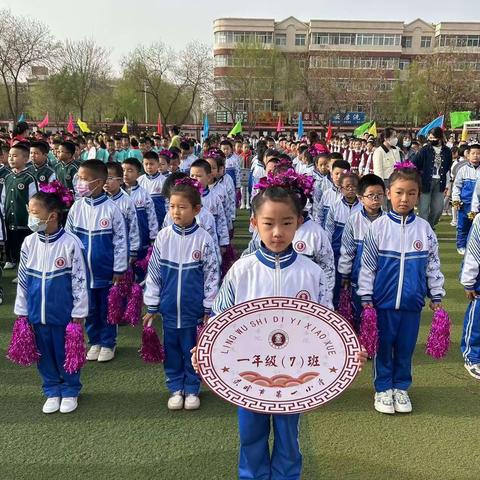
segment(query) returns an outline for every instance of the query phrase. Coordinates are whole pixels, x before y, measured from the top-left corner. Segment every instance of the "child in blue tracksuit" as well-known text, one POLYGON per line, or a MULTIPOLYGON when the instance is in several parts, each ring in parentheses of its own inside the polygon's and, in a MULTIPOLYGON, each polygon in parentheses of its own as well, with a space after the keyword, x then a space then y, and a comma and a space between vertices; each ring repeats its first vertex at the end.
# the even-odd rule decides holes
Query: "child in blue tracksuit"
MULTIPOLYGON (((306 292, 311 300, 325 305, 325 276, 323 271, 318 265, 302 255, 298 255, 291 245, 297 229, 301 225, 303 208, 298 191, 286 178, 284 186, 271 186, 260 190, 253 200, 253 213, 252 224, 258 231, 262 242, 260 248, 253 253, 238 260, 227 273, 212 309, 214 314, 218 315, 234 305, 259 298, 272 296, 297 297, 300 292, 306 292)), ((302 460, 298 437, 300 414, 261 414, 242 408, 238 408, 238 421, 240 438, 239 479, 280 480, 297 480, 301 478, 302 460), (273 423, 274 435, 273 449, 270 455, 269 442, 271 423, 273 423)), ((363 351, 357 358, 363 364, 367 357, 363 351)))
POLYGON ((78 397, 82 386, 80 382, 80 372, 69 374, 64 371, 65 353, 65 338, 66 326, 70 321, 83 322, 88 313, 87 275, 82 245, 78 238, 63 229, 61 216, 65 206, 59 195, 52 193, 38 192, 30 199, 28 225, 34 233, 26 237, 22 245, 18 274, 17 293, 14 310, 16 315, 27 317, 34 329, 37 347, 41 355, 37 367, 43 382, 43 391, 47 399, 43 407, 43 413, 53 413, 59 410, 63 413, 68 413, 76 409, 78 397))
MULTIPOLYGON (((452 189, 452 204, 458 207, 457 232, 457 250, 459 254, 464 255, 468 236, 472 223, 468 215, 472 210, 472 199, 474 195, 476 182, 480 177, 480 145, 471 145, 468 150, 468 163, 459 169, 454 181, 452 189)), ((467 150, 464 154, 467 155, 467 150)))
POLYGON ((200 388, 200 379, 192 367, 190 351, 196 344, 197 326, 209 317, 213 300, 217 292, 220 278, 218 257, 215 244, 209 233, 197 224, 195 218, 202 208, 199 188, 196 181, 189 178, 179 180, 170 190, 169 205, 169 213, 174 223, 160 231, 156 239, 148 268, 144 301, 148 308, 148 312, 144 318, 144 324, 150 323, 158 313, 162 315, 165 353, 165 360, 164 364, 167 386, 171 394, 168 403, 169 410, 194 410, 200 408, 200 400, 198 396, 200 388))
POLYGON ((103 190, 108 176, 107 166, 100 160, 87 160, 81 166, 78 173, 77 193, 80 198, 74 203, 67 217, 66 229, 76 235, 85 247, 89 277, 90 312, 86 322, 86 330, 91 346, 86 359, 105 362, 113 359, 115 354, 117 327, 107 323, 108 303, 108 295, 111 284, 119 281, 127 270, 128 264, 128 241, 125 221, 120 210, 103 190))
POLYGON ((362 308, 360 299, 356 293, 358 285, 358 276, 360 268, 364 237, 371 223, 383 214, 382 207, 385 195, 385 186, 383 180, 379 177, 373 174, 366 174, 360 180, 358 190, 358 196, 363 207, 361 210, 354 213, 348 218, 342 236, 340 252, 340 256, 338 264, 338 271, 342 278, 342 288, 351 288, 352 292, 352 301, 354 308, 355 327, 359 332, 360 322, 360 317, 362 308))
POLYGON ((363 208, 357 197, 357 193, 359 180, 357 175, 348 172, 341 175, 339 181, 339 188, 342 196, 329 209, 325 225, 325 229, 332 246, 336 271, 335 282, 335 286, 333 294, 333 304, 335 308, 338 308, 339 297, 342 277, 338 270, 338 264, 340 256, 342 237, 345 225, 349 217, 363 208))
POLYGON ((461 343, 461 350, 464 360, 464 365, 469 374, 480 381, 480 215, 476 215, 468 241, 463 265, 460 280, 465 290, 466 295, 470 302, 465 313, 461 343))
POLYGON ((444 295, 444 277, 440 270, 440 262, 438 254, 438 241, 428 222, 416 216, 413 211, 418 199, 421 187, 421 177, 415 169, 398 167, 389 178, 389 187, 387 194, 392 206, 392 211, 376 220, 370 225, 364 240, 357 294, 361 297, 362 305, 373 305, 377 312, 379 345, 374 361, 375 409, 382 413, 391 414, 412 412, 412 406, 407 391, 412 382, 412 359, 418 335, 421 313, 427 295, 431 300, 430 307, 434 310, 441 306, 441 300, 444 295))

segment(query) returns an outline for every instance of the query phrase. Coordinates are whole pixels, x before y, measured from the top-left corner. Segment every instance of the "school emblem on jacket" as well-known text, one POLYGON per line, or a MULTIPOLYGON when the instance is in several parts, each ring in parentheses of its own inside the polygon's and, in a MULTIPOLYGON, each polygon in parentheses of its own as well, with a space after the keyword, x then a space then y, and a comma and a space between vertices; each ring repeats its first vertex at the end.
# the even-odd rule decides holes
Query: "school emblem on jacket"
POLYGON ((192 256, 193 260, 198 261, 201 259, 201 251, 199 250, 195 250, 194 252, 193 250, 192 256))
POLYGON ((301 252, 305 251, 306 247, 306 246, 305 242, 301 241, 297 241, 294 246, 294 248, 297 252, 301 253, 301 252))
POLYGON ((101 219, 99 223, 102 228, 106 228, 109 227, 110 223, 109 219, 105 218, 104 218, 102 219, 101 219))
POLYGON ((269 343, 273 348, 278 349, 285 348, 288 343, 288 336, 286 332, 282 330, 275 330, 270 334, 269 339, 269 343))
POLYGON ((64 258, 62 257, 57 257, 55 261, 55 266, 58 268, 63 268, 65 266, 66 262, 64 258))
POLYGON ((138 208, 143 207, 144 205, 143 201, 140 199, 135 202, 135 206, 138 208))
POLYGON ((25 187, 26 186, 22 183, 19 183, 17 187, 19 190, 23 190, 25 187))
POLYGON ((39 181, 44 182, 46 181, 46 177, 43 175, 42 175, 39 177, 39 181))
POLYGON ((309 292, 305 290, 304 290, 297 292, 296 298, 298 298, 304 300, 311 300, 311 297, 309 292))
POLYGON ((423 245, 422 241, 418 240, 417 240, 413 242, 413 248, 417 251, 418 251, 422 250, 423 246, 423 245))

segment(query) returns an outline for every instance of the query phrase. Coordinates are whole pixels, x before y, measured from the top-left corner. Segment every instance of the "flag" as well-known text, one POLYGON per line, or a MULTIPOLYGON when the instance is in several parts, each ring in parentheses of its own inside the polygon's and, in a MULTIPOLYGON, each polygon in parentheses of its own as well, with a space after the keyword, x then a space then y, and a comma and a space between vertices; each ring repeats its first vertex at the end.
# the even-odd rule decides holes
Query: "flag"
POLYGON ((451 128, 453 129, 463 127, 464 122, 472 120, 471 119, 471 112, 469 111, 462 111, 458 112, 451 112, 450 114, 450 118, 451 128))
POLYGON ((48 112, 47 112, 43 120, 38 124, 38 128, 42 129, 49 125, 49 121, 48 112))
POLYGON ((241 120, 239 120, 232 129, 229 133, 228 136, 233 137, 238 134, 241 133, 242 133, 242 124, 241 120))
POLYGON ((363 124, 356 128, 353 133, 354 137, 360 137, 369 130, 372 126, 374 122, 372 121, 371 121, 363 124))
POLYGON ((128 128, 127 119, 128 118, 124 117, 124 124, 121 129, 121 133, 127 134, 128 132, 128 128))
POLYGON ((368 129, 368 133, 376 138, 377 137, 377 133, 376 122, 373 122, 372 126, 368 129))
POLYGON ((17 123, 24 122, 26 121, 26 118, 24 113, 22 112, 18 119, 17 123))
POLYGON ((461 141, 468 141, 468 132, 466 124, 464 123, 461 136, 461 141))
POLYGON ((277 133, 282 132, 284 128, 283 124, 282 119, 281 113, 280 112, 277 125, 276 130, 277 133))
POLYGON ((329 122, 329 123, 326 135, 326 141, 329 142, 333 136, 333 132, 331 122, 329 122))
POLYGON ((299 139, 303 136, 304 132, 304 128, 302 112, 299 112, 298 117, 298 124, 297 135, 297 139, 299 139))
POLYGON ((207 114, 205 114, 203 126, 203 137, 204 139, 208 137, 209 133, 209 123, 207 114))
POLYGON ((77 119, 77 124, 82 132, 83 133, 91 133, 91 131, 88 126, 86 122, 84 122, 80 119, 77 119))
POLYGON ((71 134, 75 133, 74 132, 74 126, 73 117, 71 113, 70 112, 67 127, 67 132, 71 134))
POLYGON ((162 135, 163 135, 163 127, 161 119, 161 115, 159 112, 157 120, 157 134, 162 135))
POLYGON ((439 127, 443 128, 444 119, 444 115, 439 115, 439 116, 419 130, 417 133, 417 137, 422 136, 427 137, 428 134, 430 130, 434 128, 439 127))

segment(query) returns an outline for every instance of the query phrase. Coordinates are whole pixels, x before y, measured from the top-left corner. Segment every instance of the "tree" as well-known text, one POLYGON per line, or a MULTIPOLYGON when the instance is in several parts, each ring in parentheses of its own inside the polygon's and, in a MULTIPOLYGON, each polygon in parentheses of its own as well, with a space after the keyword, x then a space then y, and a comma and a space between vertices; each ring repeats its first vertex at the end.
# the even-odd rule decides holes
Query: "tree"
POLYGON ((24 83, 32 66, 52 66, 59 49, 59 44, 55 42, 47 26, 40 22, 27 17, 15 16, 8 10, 0 10, 0 74, 5 90, 10 115, 16 120, 20 112, 22 104, 22 94, 25 90, 24 83))

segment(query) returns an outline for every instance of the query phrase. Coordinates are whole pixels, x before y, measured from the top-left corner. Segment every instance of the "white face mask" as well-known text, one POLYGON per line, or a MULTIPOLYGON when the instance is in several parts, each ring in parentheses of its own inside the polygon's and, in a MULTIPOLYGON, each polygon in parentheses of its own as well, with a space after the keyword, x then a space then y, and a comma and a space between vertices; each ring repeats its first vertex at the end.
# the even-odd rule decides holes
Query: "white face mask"
POLYGON ((28 220, 28 228, 33 232, 44 232, 46 229, 48 220, 44 221, 37 217, 30 214, 29 213, 28 220))
POLYGON ((404 146, 407 147, 407 148, 411 146, 411 141, 409 140, 405 140, 403 143, 404 146))
POLYGON ((396 137, 392 137, 387 140, 389 144, 393 147, 397 147, 396 146, 398 142, 398 138, 396 137))

